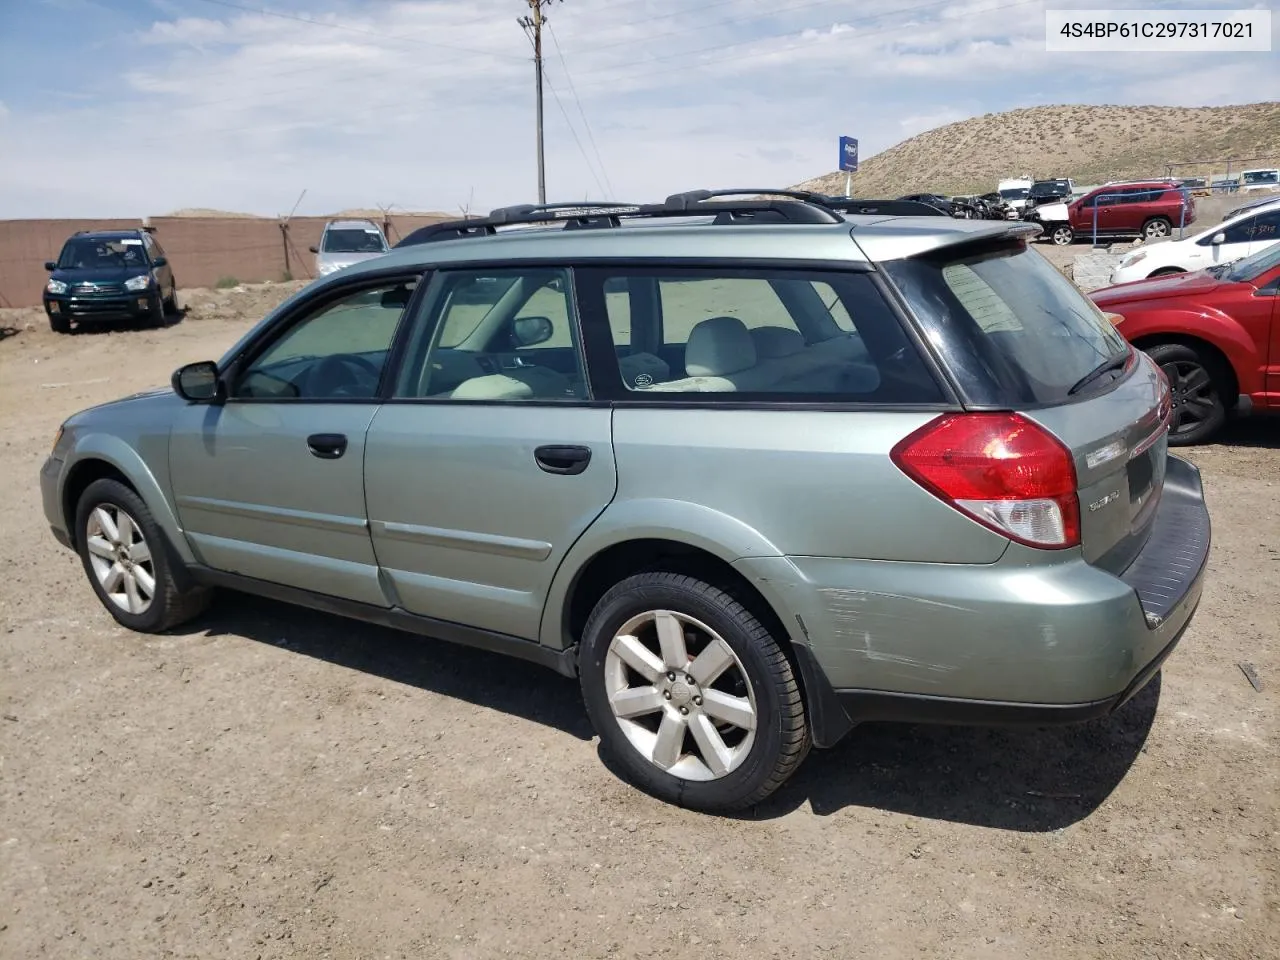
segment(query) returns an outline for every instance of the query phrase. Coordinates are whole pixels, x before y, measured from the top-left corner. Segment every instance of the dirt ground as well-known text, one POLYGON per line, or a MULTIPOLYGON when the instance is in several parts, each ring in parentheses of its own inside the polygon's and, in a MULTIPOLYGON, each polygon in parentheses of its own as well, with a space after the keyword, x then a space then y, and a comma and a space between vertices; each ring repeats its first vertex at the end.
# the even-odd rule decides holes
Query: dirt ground
POLYGON ((0 311, 0 469, 12 496, 0 519, 0 713, 0 956, 7 958, 262 958, 613 958, 675 956, 942 958, 1274 958, 1280 938, 1280 724, 1280 507, 1280 421, 1241 423, 1223 443, 1195 450, 1215 523, 1210 578, 1196 622, 1160 677, 1111 721, 1042 732, 864 725, 833 751, 813 753, 795 779, 750 817, 714 818, 672 809, 625 786, 600 762, 574 683, 515 661, 229 594, 208 615, 168 636, 139 636, 120 629, 96 601, 73 554, 55 545, 41 513, 36 475, 61 419, 84 406, 165 382, 180 362, 216 357, 291 286, 186 294, 188 316, 167 330, 53 336, 39 311, 0 311), (1263 684, 1258 693, 1237 665, 1249 661, 1263 684))

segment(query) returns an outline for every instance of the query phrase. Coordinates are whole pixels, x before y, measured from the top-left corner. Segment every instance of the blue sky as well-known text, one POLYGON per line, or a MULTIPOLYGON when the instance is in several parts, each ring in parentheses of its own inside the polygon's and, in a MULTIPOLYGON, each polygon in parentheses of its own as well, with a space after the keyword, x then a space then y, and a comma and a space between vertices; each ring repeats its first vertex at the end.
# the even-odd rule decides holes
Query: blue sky
MULTIPOLYGON (((531 51, 515 19, 528 11, 522 0, 290 0, 256 0, 0 0, 0 218, 161 214, 185 206, 270 214, 287 213, 305 187, 300 214, 388 204, 404 209, 472 210, 536 199, 531 51)), ((835 169, 839 134, 860 137, 864 159, 918 132, 969 116, 1040 104, 1095 103, 1214 105, 1274 99, 1280 86, 1278 54, 1046 54, 1043 0, 638 0, 566 0, 551 7, 545 43, 548 199, 648 200, 693 187, 785 185, 835 169)), ((1260 1, 1054 0, 1048 7, 1216 8, 1267 7, 1260 1)))

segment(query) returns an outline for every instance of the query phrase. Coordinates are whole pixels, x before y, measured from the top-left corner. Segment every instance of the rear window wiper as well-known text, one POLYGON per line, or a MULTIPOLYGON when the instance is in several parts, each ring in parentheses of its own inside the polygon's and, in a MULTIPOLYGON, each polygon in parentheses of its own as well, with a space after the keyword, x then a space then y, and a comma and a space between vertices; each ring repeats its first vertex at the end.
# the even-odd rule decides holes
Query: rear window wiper
POLYGON ((1124 368, 1128 361, 1130 354, 1126 353, 1110 358, 1077 381, 1067 392, 1068 396, 1074 395, 1085 387, 1094 382, 1106 373, 1124 368))

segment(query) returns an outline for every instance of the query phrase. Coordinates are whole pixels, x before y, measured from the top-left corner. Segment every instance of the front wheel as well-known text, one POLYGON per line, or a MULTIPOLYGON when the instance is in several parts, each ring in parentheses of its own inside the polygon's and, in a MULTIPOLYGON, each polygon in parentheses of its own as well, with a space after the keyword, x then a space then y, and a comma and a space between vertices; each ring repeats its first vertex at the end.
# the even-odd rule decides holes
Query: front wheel
POLYGON ((801 764, 811 743, 797 678, 777 640, 748 608, 725 590, 693 577, 664 570, 633 575, 614 586, 597 603, 584 630, 579 657, 580 679, 587 712, 606 752, 616 761, 622 776, 637 788, 675 805, 706 811, 732 811, 759 803, 781 786, 801 764))
POLYGON ((76 509, 76 541, 89 582, 106 610, 122 625, 138 632, 159 633, 197 615, 207 606, 209 590, 197 587, 183 592, 177 585, 169 556, 164 547, 164 535, 144 502, 131 488, 113 479, 102 479, 91 483, 81 496, 76 509))
POLYGON ((1219 431, 1228 416, 1222 392, 1228 378, 1215 358, 1187 345, 1174 343, 1156 345, 1145 350, 1151 358, 1161 368, 1169 382, 1172 396, 1172 420, 1168 441, 1171 446, 1186 446, 1204 443, 1219 431))
POLYGON ((1074 231, 1068 224, 1056 224, 1051 227, 1049 232, 1051 241, 1056 245, 1063 246, 1070 245, 1074 240, 1074 231))

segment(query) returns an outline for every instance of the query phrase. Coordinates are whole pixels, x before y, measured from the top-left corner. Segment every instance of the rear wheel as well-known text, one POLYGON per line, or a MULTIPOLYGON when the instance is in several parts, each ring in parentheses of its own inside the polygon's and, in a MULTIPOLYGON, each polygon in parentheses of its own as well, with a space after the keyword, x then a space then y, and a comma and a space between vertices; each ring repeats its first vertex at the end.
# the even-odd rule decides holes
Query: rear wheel
POLYGON ((1057 224, 1050 227, 1049 234, 1051 241, 1056 245, 1070 245, 1074 240, 1074 231, 1068 224, 1057 224))
POLYGON ((89 485, 81 496, 76 510, 76 541, 89 582, 106 610, 122 625, 136 631, 150 633, 164 631, 201 613, 208 603, 210 593, 205 587, 182 591, 177 586, 163 534, 145 503, 131 488, 113 479, 100 479, 89 485))
POLYGON ((811 745, 797 677, 774 636, 748 608, 722 589, 694 577, 663 571, 636 574, 615 585, 597 603, 583 633, 579 662, 582 690, 588 714, 606 752, 615 760, 622 776, 636 787, 667 802, 704 811, 730 811, 759 803, 781 786, 800 765, 811 745))
POLYGON ((1143 226, 1142 231, 1144 238, 1148 240, 1165 238, 1171 236, 1172 226, 1171 221, 1166 218, 1158 217, 1147 221, 1143 226))
POLYGON ((1226 420, 1227 411, 1223 396, 1229 378, 1216 358, 1183 344, 1159 344, 1145 350, 1161 368, 1170 384, 1172 396, 1172 420, 1169 437, 1171 447, 1204 443, 1218 432, 1226 420))

